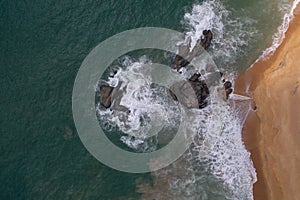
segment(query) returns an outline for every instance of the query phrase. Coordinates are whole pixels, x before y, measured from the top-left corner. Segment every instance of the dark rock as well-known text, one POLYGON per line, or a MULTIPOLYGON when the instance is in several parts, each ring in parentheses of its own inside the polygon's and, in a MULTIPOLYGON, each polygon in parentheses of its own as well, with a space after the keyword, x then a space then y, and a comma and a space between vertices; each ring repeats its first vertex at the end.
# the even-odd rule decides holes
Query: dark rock
POLYGON ((176 55, 171 66, 172 66, 172 68, 177 70, 177 71, 181 69, 183 67, 185 67, 190 64, 190 62, 184 58, 179 55, 176 55))
POLYGON ((226 81, 224 84, 225 89, 228 89, 232 87, 232 83, 230 81, 226 81))
POLYGON ((205 108, 208 104, 208 102, 207 101, 203 101, 199 103, 199 109, 201 109, 205 108))
POLYGON ((226 99, 228 99, 230 94, 234 91, 233 90, 232 88, 229 88, 225 90, 226 94, 226 99))
POLYGON ((211 30, 204 30, 203 32, 204 38, 202 39, 201 40, 202 45, 204 49, 207 49, 210 45, 213 38, 213 34, 212 34, 211 30))
POLYGON ((189 51, 190 47, 190 40, 189 40, 188 44, 182 44, 179 48, 179 55, 176 55, 173 61, 172 62, 171 67, 174 69, 179 70, 183 67, 185 67, 190 64, 190 63, 193 59, 194 58, 202 54, 203 51, 209 47, 213 38, 213 35, 211 31, 209 30, 204 30, 203 33, 203 38, 200 38, 196 43, 196 44, 191 52, 189 51))
POLYGON ((114 88, 110 86, 106 85, 102 85, 101 87, 100 85, 100 104, 106 108, 109 108, 111 106, 112 100, 111 95, 114 88))
POLYGON ((189 80, 189 81, 196 82, 201 75, 200 73, 195 73, 189 80))
POLYGON ((204 30, 203 33, 203 38, 198 39, 195 46, 192 51, 191 56, 193 58, 202 54, 203 51, 209 47, 213 38, 213 35, 211 31, 209 30, 204 30))
POLYGON ((203 81, 197 79, 196 81, 190 81, 190 83, 194 91, 198 102, 199 108, 202 108, 206 106, 208 104, 206 103, 208 102, 204 103, 208 97, 209 95, 209 90, 207 84, 203 81))
POLYGON ((118 71, 118 69, 114 68, 110 71, 109 76, 109 77, 113 78, 117 73, 118 71))
POLYGON ((202 101, 206 99, 209 95, 209 91, 208 86, 207 88, 205 84, 203 91, 202 89, 201 98, 202 101))
POLYGON ((190 48, 191 42, 191 38, 189 37, 186 43, 181 43, 183 44, 179 45, 178 53, 175 57, 172 63, 172 68, 178 70, 179 70, 183 67, 185 67, 190 64, 191 59, 189 59, 190 48))

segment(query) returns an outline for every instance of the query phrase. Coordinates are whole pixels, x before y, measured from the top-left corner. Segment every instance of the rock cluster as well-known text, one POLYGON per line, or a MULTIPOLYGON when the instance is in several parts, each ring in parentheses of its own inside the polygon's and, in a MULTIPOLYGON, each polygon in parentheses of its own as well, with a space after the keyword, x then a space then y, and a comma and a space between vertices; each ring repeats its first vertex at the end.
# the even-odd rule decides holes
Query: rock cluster
POLYGON ((194 47, 190 53, 190 45, 191 41, 189 38, 188 43, 188 44, 181 45, 179 49, 179 55, 176 55, 174 60, 171 66, 174 69, 179 70, 183 67, 185 67, 190 64, 190 63, 193 59, 194 58, 200 55, 204 52, 203 51, 209 47, 213 38, 213 34, 212 34, 211 30, 204 30, 203 33, 202 37, 197 41, 195 46, 194 47))
MULTIPOLYGON (((224 75, 220 72, 213 72, 214 66, 208 65, 206 71, 210 72, 209 77, 206 81, 201 79, 201 74, 198 72, 194 74, 187 80, 183 81, 179 81, 172 85, 169 90, 171 96, 174 100, 179 102, 189 108, 199 108, 201 109, 207 106, 208 102, 207 99, 210 93, 208 85, 210 86, 215 84, 215 82, 219 82, 221 77, 224 75)), ((171 65, 172 68, 178 70, 189 65, 192 60, 197 56, 201 55, 202 52, 210 46, 213 36, 212 32, 209 30, 204 30, 202 36, 196 43, 195 47, 190 52, 190 44, 191 40, 189 39, 187 44, 180 45, 179 50, 179 54, 183 56, 176 55, 171 65)), ((112 107, 112 109, 126 111, 126 107, 119 105, 124 92, 120 90, 120 86, 114 87, 116 88, 106 85, 101 85, 100 88, 100 103, 103 107, 107 108, 112 107), (112 105, 113 100, 114 104, 112 105)), ((229 95, 233 91, 231 82, 223 80, 226 96, 227 100, 229 95)), ((113 69, 109 76, 112 77, 117 73, 117 69, 113 69)))
POLYGON ((208 102, 206 100, 209 95, 209 89, 205 81, 203 80, 199 80, 200 75, 201 76, 199 73, 195 73, 189 80, 190 83, 194 91, 198 101, 198 105, 200 109, 206 107, 208 102))

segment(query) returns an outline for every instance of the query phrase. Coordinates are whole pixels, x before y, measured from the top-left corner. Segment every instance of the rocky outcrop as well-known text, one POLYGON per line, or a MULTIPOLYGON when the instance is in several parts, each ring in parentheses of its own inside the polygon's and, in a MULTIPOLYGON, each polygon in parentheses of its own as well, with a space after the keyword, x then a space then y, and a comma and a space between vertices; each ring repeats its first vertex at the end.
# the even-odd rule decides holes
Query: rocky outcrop
POLYGON ((230 89, 232 87, 232 83, 230 81, 226 81, 224 84, 224 88, 226 89, 230 89))
MULTIPOLYGON (((223 73, 215 71, 215 65, 208 64, 203 71, 194 73, 188 80, 183 81, 179 81, 172 85, 169 90, 170 94, 174 101, 178 101, 182 104, 189 108, 203 108, 207 106, 208 102, 207 100, 210 94, 209 87, 219 85, 223 73), (205 81, 201 76, 205 74, 205 81)), ((178 70, 189 65, 194 58, 200 55, 203 51, 209 47, 213 38, 213 33, 209 30, 204 30, 202 36, 196 43, 191 52, 190 50, 191 44, 191 40, 192 39, 188 38, 187 42, 180 45, 179 48, 179 55, 176 55, 171 65, 172 68, 178 70)), ((121 100, 125 91, 127 90, 125 86, 121 91, 120 87, 121 83, 115 88, 107 85, 102 85, 100 88, 100 103, 103 107, 126 112, 130 110, 120 104, 121 100)), ((223 80, 225 90, 223 90, 224 98, 228 99, 229 95, 233 91, 231 82, 223 80)), ((109 75, 110 77, 114 77, 117 73, 118 69, 112 69, 109 75)))
POLYGON ((177 82, 170 87, 171 93, 172 96, 176 96, 175 97, 180 103, 188 108, 198 108, 198 101, 195 92, 192 87, 189 81, 181 81, 177 82), (172 94, 173 92, 173 95, 172 94))
POLYGON ((204 108, 207 104, 208 103, 206 99, 209 95, 209 90, 204 80, 199 80, 199 79, 201 75, 198 73, 194 73, 188 81, 180 81, 171 86, 170 91, 170 93, 173 99, 180 102, 180 103, 184 105, 188 108, 204 108))
POLYGON ((225 81, 224 84, 225 91, 226 95, 226 99, 228 99, 230 94, 233 92, 232 85, 233 84, 229 81, 225 81))
POLYGON ((200 73, 194 73, 196 74, 192 75, 190 79, 188 80, 192 82, 197 82, 201 75, 200 73))
POLYGON ((100 87, 100 103, 103 107, 108 108, 111 106, 112 100, 112 93, 114 89, 113 87, 107 85, 103 85, 101 86, 100 87))
POLYGON ((204 50, 208 48, 210 45, 213 38, 213 34, 212 34, 211 30, 205 30, 204 29, 203 34, 200 39, 196 42, 196 44, 192 50, 191 52, 190 49, 190 45, 191 41, 189 37, 187 44, 185 43, 179 46, 179 55, 177 54, 174 59, 171 65, 172 68, 177 70, 177 71, 181 69, 183 67, 185 67, 190 64, 191 61, 196 57, 202 54, 204 50))
POLYGON ((178 71, 182 68, 187 66, 189 65, 191 60, 187 60, 187 58, 184 58, 179 55, 176 55, 171 65, 172 68, 178 71))
POLYGON ((200 56, 203 52, 204 50, 208 49, 209 45, 210 46, 213 36, 212 32, 209 30, 204 30, 203 33, 202 37, 196 42, 196 44, 193 49, 190 56, 191 56, 193 60, 194 57, 200 56))
POLYGON ((204 49, 207 49, 210 45, 213 38, 213 34, 212 34, 211 30, 204 30, 203 33, 204 37, 205 38, 201 39, 201 44, 204 49))

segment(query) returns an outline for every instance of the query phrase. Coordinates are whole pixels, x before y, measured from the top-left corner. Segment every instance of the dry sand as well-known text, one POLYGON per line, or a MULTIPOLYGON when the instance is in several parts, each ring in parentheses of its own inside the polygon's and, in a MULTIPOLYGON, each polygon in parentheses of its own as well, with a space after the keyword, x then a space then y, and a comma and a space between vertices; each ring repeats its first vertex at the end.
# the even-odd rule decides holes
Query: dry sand
POLYGON ((267 61, 260 61, 245 73, 238 77, 236 84, 236 93, 253 97, 254 100, 253 105, 254 110, 250 112, 243 129, 243 138, 247 148, 251 153, 254 164, 257 171, 258 179, 254 186, 254 200, 300 200, 300 4, 295 11, 295 17, 292 21, 286 34, 286 38, 274 54, 267 61), (255 112, 255 105, 257 108, 255 112))

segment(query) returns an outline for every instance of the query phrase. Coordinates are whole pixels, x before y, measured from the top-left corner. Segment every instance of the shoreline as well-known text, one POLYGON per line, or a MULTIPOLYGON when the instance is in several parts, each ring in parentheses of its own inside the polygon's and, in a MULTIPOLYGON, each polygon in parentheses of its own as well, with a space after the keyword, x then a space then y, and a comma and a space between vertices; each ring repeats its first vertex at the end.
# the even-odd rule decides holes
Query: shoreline
POLYGON ((235 93, 253 98, 252 107, 245 122, 242 133, 244 142, 247 149, 251 154, 251 157, 257 172, 257 181, 254 185, 254 200, 261 200, 276 199, 280 200, 285 199, 293 200, 300 199, 300 191, 296 189, 300 183, 300 107, 297 107, 300 101, 300 33, 300 3, 294 11, 294 16, 285 35, 285 38, 275 52, 265 60, 260 60, 244 73, 237 77, 235 87, 235 93))

